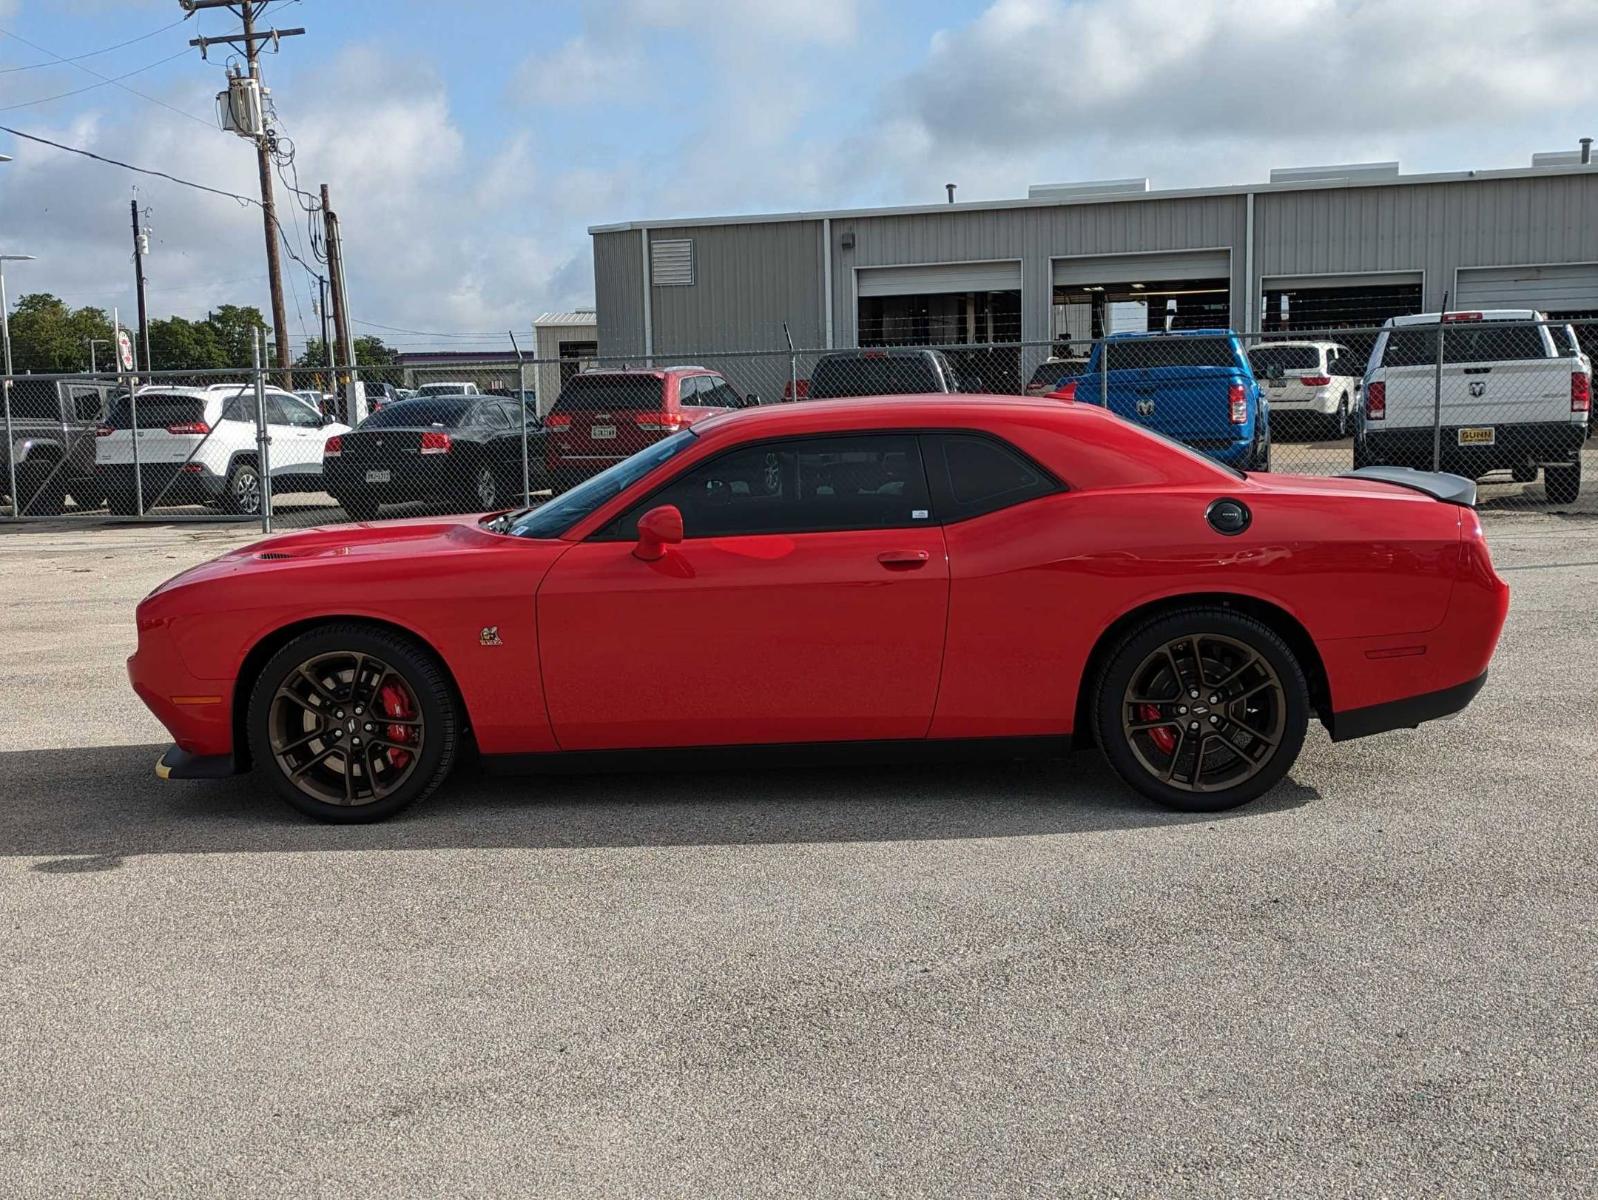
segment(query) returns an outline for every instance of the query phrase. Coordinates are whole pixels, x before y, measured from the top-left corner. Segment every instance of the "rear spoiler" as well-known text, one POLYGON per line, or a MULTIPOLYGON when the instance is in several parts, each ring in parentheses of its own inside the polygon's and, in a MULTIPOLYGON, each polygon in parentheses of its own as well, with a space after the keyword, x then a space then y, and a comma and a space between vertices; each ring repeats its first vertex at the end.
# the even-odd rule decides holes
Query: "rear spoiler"
POLYGON ((1440 501, 1464 507, 1475 507, 1477 488, 1473 480, 1449 473, 1425 471, 1395 466, 1370 466, 1339 474, 1340 478, 1360 479, 1387 483, 1429 495, 1440 501))

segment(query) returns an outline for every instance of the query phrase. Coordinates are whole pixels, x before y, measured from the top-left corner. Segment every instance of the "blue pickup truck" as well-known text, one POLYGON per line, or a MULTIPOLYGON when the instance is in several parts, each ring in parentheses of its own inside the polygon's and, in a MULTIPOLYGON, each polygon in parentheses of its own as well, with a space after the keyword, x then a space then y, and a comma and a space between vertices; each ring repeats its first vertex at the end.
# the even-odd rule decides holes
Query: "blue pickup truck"
POLYGON ((1201 329, 1174 333, 1115 333, 1095 344, 1086 367, 1075 377, 1061 380, 1058 393, 1092 405, 1103 402, 1116 414, 1191 447, 1223 463, 1243 470, 1270 470, 1269 408, 1238 335, 1226 329, 1201 329), (1108 355, 1107 384, 1103 377, 1106 351, 1108 355))

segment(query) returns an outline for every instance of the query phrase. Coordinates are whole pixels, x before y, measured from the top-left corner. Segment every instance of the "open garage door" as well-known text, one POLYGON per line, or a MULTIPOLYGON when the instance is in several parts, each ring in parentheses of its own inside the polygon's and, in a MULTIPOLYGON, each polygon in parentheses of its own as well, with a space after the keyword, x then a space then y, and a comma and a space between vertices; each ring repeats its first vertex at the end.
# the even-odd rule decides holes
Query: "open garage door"
POLYGON ((1367 354, 1375 340, 1375 330, 1391 317, 1423 311, 1423 276, 1419 270, 1300 276, 1267 276, 1262 279, 1261 328, 1266 331, 1313 336, 1319 331, 1363 330, 1368 332, 1339 335, 1336 339, 1362 355, 1367 354))
POLYGON ((1223 249, 1055 258, 1051 264, 1054 341, 1073 344, 1112 332, 1231 326, 1230 282, 1230 251, 1223 249))
POLYGON ((857 269, 857 339, 860 346, 907 345, 935 345, 947 347, 984 347, 980 350, 950 349, 950 357, 966 389, 1011 392, 1019 389, 1018 351, 1005 345, 1020 341, 1021 311, 1021 264, 1016 259, 866 268, 857 269))
POLYGON ((1530 308, 1554 314, 1567 314, 1598 310, 1598 263, 1510 267, 1462 268, 1457 273, 1457 295, 1449 302, 1452 309, 1530 308))

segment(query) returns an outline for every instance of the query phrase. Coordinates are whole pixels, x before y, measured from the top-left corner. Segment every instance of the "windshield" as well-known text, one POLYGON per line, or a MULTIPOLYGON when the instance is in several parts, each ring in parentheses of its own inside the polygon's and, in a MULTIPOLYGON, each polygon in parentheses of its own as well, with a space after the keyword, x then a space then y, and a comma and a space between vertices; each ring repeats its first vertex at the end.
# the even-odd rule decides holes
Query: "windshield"
POLYGON ((545 504, 499 520, 499 524, 489 525, 497 531, 528 538, 549 538, 558 537, 609 500, 618 495, 658 466, 688 449, 696 435, 686 429, 648 447, 545 504))
POLYGON ((1318 371, 1320 367, 1320 353, 1317 348, 1305 346, 1268 346, 1252 349, 1247 353, 1255 375, 1268 375, 1275 368, 1279 368, 1284 374, 1305 371, 1318 371))

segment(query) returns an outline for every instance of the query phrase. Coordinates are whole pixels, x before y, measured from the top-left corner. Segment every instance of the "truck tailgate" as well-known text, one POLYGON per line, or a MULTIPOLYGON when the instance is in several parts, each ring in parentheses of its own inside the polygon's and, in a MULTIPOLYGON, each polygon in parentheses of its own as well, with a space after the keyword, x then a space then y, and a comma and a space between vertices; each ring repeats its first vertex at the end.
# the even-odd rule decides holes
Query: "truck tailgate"
MULTIPOLYGON (((1441 423, 1445 426, 1479 426, 1569 421, 1570 414, 1570 388, 1571 360, 1553 358, 1492 363, 1444 364, 1441 376, 1441 423)), ((1384 369, 1388 428, 1429 426, 1433 419, 1436 372, 1435 366, 1410 366, 1384 369)))

